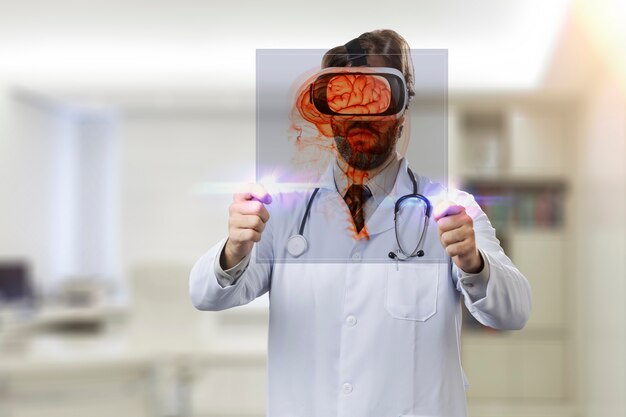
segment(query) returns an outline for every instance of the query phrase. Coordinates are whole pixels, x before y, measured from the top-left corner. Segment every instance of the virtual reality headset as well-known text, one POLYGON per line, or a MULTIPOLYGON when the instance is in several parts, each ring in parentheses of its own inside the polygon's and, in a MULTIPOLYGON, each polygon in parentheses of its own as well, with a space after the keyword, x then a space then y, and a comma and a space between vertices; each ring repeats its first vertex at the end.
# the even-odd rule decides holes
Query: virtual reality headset
POLYGON ((310 99, 316 110, 323 115, 374 120, 379 117, 399 118, 408 106, 409 98, 407 87, 403 74, 395 68, 383 67, 330 67, 319 72, 310 86, 310 99))

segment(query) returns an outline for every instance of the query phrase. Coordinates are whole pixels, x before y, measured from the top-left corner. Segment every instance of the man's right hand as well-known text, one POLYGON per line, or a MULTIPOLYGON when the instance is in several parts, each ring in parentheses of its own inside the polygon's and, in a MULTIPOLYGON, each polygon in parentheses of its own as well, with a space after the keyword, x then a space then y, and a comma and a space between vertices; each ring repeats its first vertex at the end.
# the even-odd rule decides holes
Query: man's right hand
POLYGON ((235 194, 232 202, 229 208, 229 236, 220 260, 220 264, 224 270, 232 268, 250 253, 255 242, 259 242, 266 223, 269 219, 269 214, 264 204, 269 204, 273 201, 270 195, 260 184, 249 184, 243 191, 235 194))

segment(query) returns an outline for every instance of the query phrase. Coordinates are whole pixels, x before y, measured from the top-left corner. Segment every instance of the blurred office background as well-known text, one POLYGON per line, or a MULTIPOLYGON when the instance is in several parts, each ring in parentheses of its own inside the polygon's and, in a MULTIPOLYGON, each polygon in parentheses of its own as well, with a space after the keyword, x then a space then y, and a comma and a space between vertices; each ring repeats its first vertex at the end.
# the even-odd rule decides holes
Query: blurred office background
POLYGON ((402 1, 379 3, 318 1, 300 5, 292 2, 104 1, 0 2, 0 342, 0 416, 264 416, 267 300, 217 314, 194 311, 187 296, 187 276, 195 260, 226 233, 228 185, 251 180, 255 166, 255 48, 330 48, 374 28, 394 28, 415 48, 444 48, 449 52, 449 183, 473 191, 489 215, 507 252, 530 280, 534 291, 534 313, 525 331, 497 333, 465 321, 463 359, 470 382, 468 398, 471 417, 612 417, 626 414, 626 219, 626 6, 619 0, 580 1, 487 1, 465 2, 402 1), (200 192, 205 184, 216 184, 217 193, 200 192))

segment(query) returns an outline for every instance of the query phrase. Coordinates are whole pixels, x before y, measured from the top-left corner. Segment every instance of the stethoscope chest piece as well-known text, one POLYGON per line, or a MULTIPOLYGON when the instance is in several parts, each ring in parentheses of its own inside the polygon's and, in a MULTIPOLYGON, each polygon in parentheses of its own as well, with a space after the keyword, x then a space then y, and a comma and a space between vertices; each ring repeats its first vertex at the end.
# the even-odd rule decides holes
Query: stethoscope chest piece
POLYGON ((287 242, 287 251, 290 255, 294 257, 298 257, 302 255, 308 248, 308 244, 306 238, 301 234, 297 234, 290 237, 287 242))

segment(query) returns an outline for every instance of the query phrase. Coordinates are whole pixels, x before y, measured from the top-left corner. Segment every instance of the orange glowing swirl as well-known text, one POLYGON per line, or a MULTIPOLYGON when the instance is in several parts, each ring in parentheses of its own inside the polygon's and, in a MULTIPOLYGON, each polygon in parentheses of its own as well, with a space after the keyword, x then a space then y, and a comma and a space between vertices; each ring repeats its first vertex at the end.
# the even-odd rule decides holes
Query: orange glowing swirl
POLYGON ((329 108, 335 112, 342 114, 377 114, 382 113, 389 107, 391 99, 391 91, 388 81, 382 77, 362 74, 343 74, 333 77, 329 82, 327 88, 327 99, 329 108))

